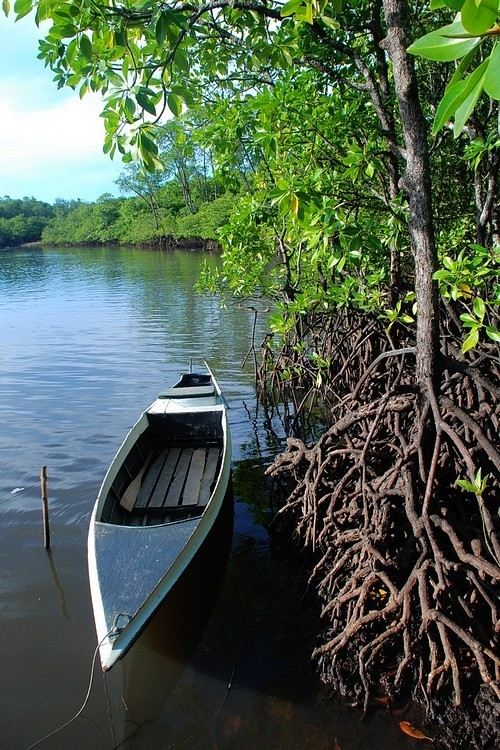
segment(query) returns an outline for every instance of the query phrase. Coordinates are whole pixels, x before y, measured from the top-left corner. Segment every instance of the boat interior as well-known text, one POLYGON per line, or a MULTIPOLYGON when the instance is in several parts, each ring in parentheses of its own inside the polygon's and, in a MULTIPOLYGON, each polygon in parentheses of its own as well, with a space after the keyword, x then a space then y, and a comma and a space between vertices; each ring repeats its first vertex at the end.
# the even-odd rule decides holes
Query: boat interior
POLYGON ((147 414, 148 427, 131 446, 108 491, 98 520, 116 525, 143 526, 172 523, 201 516, 209 500, 221 467, 223 447, 221 412, 210 411, 178 414, 147 414))
POLYGON ((216 391, 213 381, 210 375, 194 373, 185 373, 174 386, 159 394, 158 399, 169 398, 183 398, 187 397, 192 398, 207 397, 205 396, 215 395, 216 391))

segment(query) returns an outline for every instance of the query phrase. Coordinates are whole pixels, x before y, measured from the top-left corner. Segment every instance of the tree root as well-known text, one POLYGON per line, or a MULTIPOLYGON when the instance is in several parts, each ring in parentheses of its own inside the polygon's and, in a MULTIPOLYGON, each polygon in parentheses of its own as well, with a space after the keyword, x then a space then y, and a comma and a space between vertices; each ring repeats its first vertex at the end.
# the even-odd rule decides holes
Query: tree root
MULTIPOLYGON (((290 485, 289 499, 278 515, 277 522, 293 522, 299 542, 317 556, 310 580, 322 605, 323 636, 313 655, 326 681, 366 708, 382 690, 392 701, 411 696, 426 705, 432 717, 446 696, 457 706, 486 689, 500 699, 500 658, 498 654, 498 587, 500 580, 500 543, 498 531, 498 503, 500 456, 498 449, 498 405, 495 399, 495 366, 485 376, 480 367, 449 367, 443 374, 440 392, 424 400, 412 385, 412 373, 406 363, 413 350, 407 346, 384 357, 377 345, 372 346, 373 366, 366 365, 366 339, 357 363, 361 377, 350 379, 350 393, 340 393, 333 406, 332 425, 312 448, 297 438, 289 438, 286 450, 267 471, 271 475, 286 478, 290 485), (475 495, 454 485, 457 478, 468 478, 472 483, 480 467, 487 486, 475 495)), ((352 358, 342 362, 343 373, 356 369, 352 358)))

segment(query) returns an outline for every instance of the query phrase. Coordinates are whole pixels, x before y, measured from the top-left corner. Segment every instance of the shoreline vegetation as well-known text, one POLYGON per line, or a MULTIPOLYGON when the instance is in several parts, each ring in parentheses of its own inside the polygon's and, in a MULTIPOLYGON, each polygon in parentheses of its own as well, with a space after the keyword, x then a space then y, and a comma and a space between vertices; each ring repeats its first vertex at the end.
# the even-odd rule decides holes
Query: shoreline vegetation
POLYGON ((174 187, 170 186, 170 202, 159 203, 156 216, 140 198, 116 198, 109 195, 101 196, 96 202, 58 201, 53 205, 30 198, 14 199, 7 197, 0 199, 0 249, 24 245, 41 244, 59 246, 112 245, 147 246, 162 249, 171 249, 177 247, 202 249, 208 251, 220 251, 220 245, 217 239, 218 229, 227 222, 234 199, 234 195, 219 195, 208 201, 203 201, 188 210, 174 187))
POLYGON ((45 244, 57 245, 117 245, 148 246, 166 249, 176 247, 192 247, 216 249, 218 228, 227 222, 234 196, 223 195, 200 203, 188 211, 178 196, 175 204, 160 205, 156 215, 138 198, 114 198, 110 196, 103 196, 93 203, 81 203, 66 212, 54 217, 43 229, 41 239, 45 244))
POLYGON ((50 222, 57 210, 57 202, 53 205, 46 202, 27 197, 16 199, 4 195, 0 200, 0 250, 5 248, 18 246, 24 244, 31 244, 40 241, 44 227, 50 222))
POLYGON ((30 242, 24 242, 18 245, 12 245, 3 249, 6 249, 52 246, 61 247, 124 247, 166 250, 182 249, 189 250, 196 250, 209 253, 215 253, 219 254, 223 251, 218 240, 208 238, 204 239, 200 237, 186 237, 160 236, 148 241, 135 243, 111 241, 103 242, 90 241, 84 242, 78 242, 55 243, 42 240, 42 239, 30 242))
POLYGON ((202 7, 179 4, 174 12, 155 3, 99 5, 100 12, 27 0, 22 15, 34 6, 53 22, 39 53, 61 84, 104 95, 105 153, 121 153, 128 164, 118 184, 126 198, 103 197, 94 203, 60 206, 41 234, 46 242, 144 242, 159 236, 218 238, 223 249, 221 265, 203 271, 200 287, 237 300, 265 299, 273 309, 258 371, 259 393, 269 409, 288 412, 289 445, 267 471, 286 493, 273 528, 304 551, 309 571, 309 589, 318 607, 318 644, 312 656, 323 682, 365 711, 377 704, 391 710, 417 703, 436 748, 489 750, 500 745, 500 680, 498 586, 500 582, 499 472, 500 384, 500 143, 497 130, 500 101, 500 7, 497 1, 442 0, 428 4, 399 0, 320 2, 305 0, 208 3, 202 7), (308 444, 301 429, 316 404, 327 406, 328 423, 321 439, 308 444), (174 117, 158 126, 165 111, 174 117))

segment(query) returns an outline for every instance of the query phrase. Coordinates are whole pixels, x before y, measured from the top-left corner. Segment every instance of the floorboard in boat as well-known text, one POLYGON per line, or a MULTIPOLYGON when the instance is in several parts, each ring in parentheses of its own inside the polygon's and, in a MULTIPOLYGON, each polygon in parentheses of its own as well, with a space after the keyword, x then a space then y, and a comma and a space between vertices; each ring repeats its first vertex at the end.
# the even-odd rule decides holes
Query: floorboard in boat
POLYGON ((177 447, 174 447, 169 450, 168 455, 165 461, 160 475, 152 493, 148 506, 151 507, 162 507, 164 503, 165 497, 172 480, 181 453, 181 449, 177 447))
POLYGON ((205 468, 206 452, 206 448, 194 450, 184 488, 182 499, 182 504, 197 504, 199 499, 201 489, 201 485, 205 468))
POLYGON ((211 486, 214 480, 219 459, 220 451, 218 447, 211 447, 208 451, 207 459, 204 473, 201 484, 200 493, 198 504, 201 505, 206 505, 210 498, 211 486))
POLYGON ((178 505, 186 479, 194 449, 190 448, 184 448, 179 459, 173 478, 165 499, 164 505, 165 507, 178 505))
POLYGON ((167 450, 163 450, 160 454, 152 463, 150 467, 148 468, 142 481, 140 489, 138 493, 134 507, 144 507, 147 505, 159 477, 162 471, 167 454, 167 450))

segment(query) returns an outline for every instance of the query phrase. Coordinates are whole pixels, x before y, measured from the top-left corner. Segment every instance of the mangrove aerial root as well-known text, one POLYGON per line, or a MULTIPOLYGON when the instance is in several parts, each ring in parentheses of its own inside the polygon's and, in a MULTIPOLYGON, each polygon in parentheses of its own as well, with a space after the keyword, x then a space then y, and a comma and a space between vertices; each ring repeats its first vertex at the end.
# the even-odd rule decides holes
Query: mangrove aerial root
MULTIPOLYGON (((296 438, 289 438, 287 448, 267 471, 288 479, 289 496, 277 519, 292 519, 299 543, 314 553, 316 562, 309 581, 322 603, 323 636, 314 653, 325 681, 366 708, 376 700, 391 701, 411 696, 425 705, 431 717, 446 695, 457 706, 486 688, 500 699, 498 588, 500 580, 500 543, 498 531, 499 464, 498 364, 490 351, 468 366, 451 354, 444 358, 440 390, 430 387, 425 399, 412 384, 411 345, 383 354, 383 344, 374 340, 375 325, 355 333, 356 354, 339 358, 350 393, 342 393, 337 381, 331 426, 311 448, 296 438), (455 483, 459 478, 477 486, 475 493, 455 483)), ((329 344, 342 352, 342 344, 332 336, 329 344)), ((293 349, 280 355, 292 359, 293 349)))

